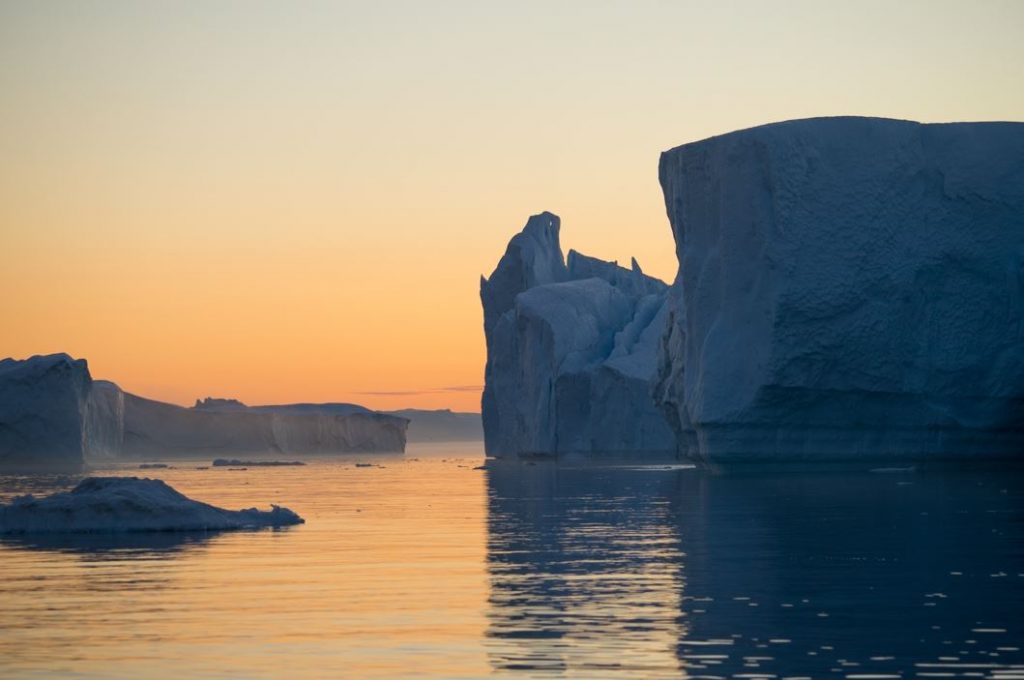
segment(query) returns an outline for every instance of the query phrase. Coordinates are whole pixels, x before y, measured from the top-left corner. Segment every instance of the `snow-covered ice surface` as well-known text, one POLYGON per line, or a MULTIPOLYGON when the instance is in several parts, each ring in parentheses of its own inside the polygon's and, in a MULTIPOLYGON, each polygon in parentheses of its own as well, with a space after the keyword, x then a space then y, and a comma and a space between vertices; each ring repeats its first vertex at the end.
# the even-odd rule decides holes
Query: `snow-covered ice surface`
POLYGON ((551 454, 591 454, 634 457, 675 455, 674 436, 651 398, 651 381, 656 371, 658 343, 665 323, 666 284, 644 274, 634 259, 630 269, 571 251, 565 261, 559 241, 560 219, 549 212, 532 216, 522 231, 513 237, 492 275, 480 281, 488 353, 482 409, 485 442, 488 455, 551 454))
POLYGON ((227 510, 187 498, 161 480, 131 477, 88 477, 71 490, 40 498, 29 495, 17 497, 8 504, 0 504, 0 534, 63 533, 110 533, 156 531, 205 531, 287 526, 304 523, 303 519, 291 510, 274 505, 267 512, 253 508, 236 511, 227 510))
POLYGON ((681 146, 661 155, 660 175, 680 268, 670 296, 669 324, 660 355, 657 396, 669 416, 684 455, 709 462, 1020 457, 1024 451, 1024 123, 923 124, 897 120, 845 117, 790 121, 744 130, 681 146))

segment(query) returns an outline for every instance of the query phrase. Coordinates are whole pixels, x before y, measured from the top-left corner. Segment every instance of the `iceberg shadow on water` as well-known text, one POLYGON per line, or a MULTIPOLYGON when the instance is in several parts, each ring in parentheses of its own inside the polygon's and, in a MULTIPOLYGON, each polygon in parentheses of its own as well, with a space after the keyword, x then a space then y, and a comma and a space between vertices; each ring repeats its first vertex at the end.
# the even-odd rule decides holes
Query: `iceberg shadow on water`
POLYGON ((0 535, 0 547, 19 550, 42 551, 75 555, 86 555, 94 559, 119 559, 126 556, 145 556, 165 558, 172 558, 204 548, 223 532, 217 531, 159 531, 161 532, 77 533, 59 532, 10 534, 0 535))

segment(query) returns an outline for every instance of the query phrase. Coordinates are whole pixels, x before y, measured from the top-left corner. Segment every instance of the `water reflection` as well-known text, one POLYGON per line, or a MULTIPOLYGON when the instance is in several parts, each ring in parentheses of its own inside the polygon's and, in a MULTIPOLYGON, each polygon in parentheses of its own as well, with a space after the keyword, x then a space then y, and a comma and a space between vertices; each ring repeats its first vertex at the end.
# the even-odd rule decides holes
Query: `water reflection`
POLYGON ((670 504, 677 476, 615 469, 568 469, 549 464, 531 466, 512 463, 488 469, 488 566, 491 583, 488 644, 491 663, 496 671, 526 670, 532 672, 577 673, 591 677, 608 671, 650 677, 661 674, 678 675, 675 645, 685 632, 681 617, 683 555, 670 504))
POLYGON ((489 651, 494 670, 593 676, 606 674, 762 677, 772 675, 898 677, 898 673, 942 674, 946 677, 1024 677, 1024 485, 1017 469, 997 473, 712 475, 693 470, 565 469, 552 464, 531 466, 508 464, 488 470, 488 564, 491 580, 489 651))
POLYGON ((126 533, 66 533, 15 535, 0 536, 0 546, 13 549, 51 551, 61 553, 86 555, 94 560, 123 558, 133 556, 159 555, 165 557, 172 557, 183 552, 202 547, 221 532, 130 532, 126 533))
POLYGON ((77 474, 46 473, 38 474, 17 474, 0 472, 0 503, 6 503, 17 496, 29 494, 39 496, 44 496, 71 489, 83 479, 85 475, 77 474))

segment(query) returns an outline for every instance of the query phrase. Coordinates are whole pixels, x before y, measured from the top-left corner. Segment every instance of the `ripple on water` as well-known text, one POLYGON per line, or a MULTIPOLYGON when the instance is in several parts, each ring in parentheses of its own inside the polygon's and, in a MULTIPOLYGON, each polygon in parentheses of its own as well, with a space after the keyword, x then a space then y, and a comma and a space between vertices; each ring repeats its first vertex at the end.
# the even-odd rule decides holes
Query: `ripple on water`
MULTIPOLYGON (((583 467, 500 464, 477 470, 481 452, 464 446, 459 450, 420 450, 405 457, 314 460, 304 467, 231 471, 188 467, 148 470, 190 496, 229 508, 280 502, 302 514, 308 524, 286 530, 221 534, 102 537, 27 537, 0 540, 0 677, 43 671, 101 677, 216 675, 229 672, 246 677, 348 677, 537 675, 762 678, 1024 677, 1022 649, 1024 496, 1017 476, 912 474, 888 474, 712 476, 685 466, 583 467)), ((67 488, 77 479, 1 478, 0 497, 67 488)))

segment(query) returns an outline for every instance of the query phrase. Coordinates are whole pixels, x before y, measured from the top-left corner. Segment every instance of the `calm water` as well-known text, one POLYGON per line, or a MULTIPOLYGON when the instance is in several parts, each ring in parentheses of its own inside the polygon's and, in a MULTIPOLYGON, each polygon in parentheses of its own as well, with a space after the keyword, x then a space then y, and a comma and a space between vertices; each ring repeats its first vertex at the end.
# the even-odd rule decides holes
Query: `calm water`
MULTIPOLYGON (((473 469, 483 461, 476 444, 411 451, 405 458, 373 457, 382 467, 354 467, 355 458, 314 461, 306 467, 197 470, 180 462, 177 469, 116 472, 162 478, 192 497, 233 508, 279 502, 303 514, 308 524, 280 531, 122 537, 0 541, 0 677, 71 675, 79 677, 476 677, 492 675, 602 677, 943 677, 1024 678, 1024 481, 1019 473, 712 475, 688 468, 575 468, 544 463, 473 469)), ((0 496, 68 487, 75 479, 0 477, 0 496)))

